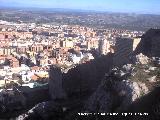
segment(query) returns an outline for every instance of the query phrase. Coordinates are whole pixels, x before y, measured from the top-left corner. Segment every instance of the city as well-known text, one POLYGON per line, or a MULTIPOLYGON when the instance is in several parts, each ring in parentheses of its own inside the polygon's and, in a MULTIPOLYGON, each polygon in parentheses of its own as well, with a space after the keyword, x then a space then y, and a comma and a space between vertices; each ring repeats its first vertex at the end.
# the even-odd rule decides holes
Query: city
POLYGON ((0 35, 0 43, 1 49, 0 47, 1 72, 1 76, 2 80, 1 87, 5 87, 4 86, 6 82, 18 82, 25 83, 21 85, 33 85, 33 83, 39 80, 45 79, 47 83, 48 75, 48 70, 50 65, 55 65, 59 66, 63 70, 68 69, 78 64, 86 63, 88 61, 94 59, 93 52, 94 51, 99 55, 106 55, 110 52, 114 53, 115 44, 116 38, 128 38, 138 42, 134 42, 133 46, 136 47, 140 41, 141 37, 144 32, 142 31, 121 30, 115 29, 95 29, 87 27, 76 25, 63 25, 59 26, 43 24, 41 25, 37 25, 34 23, 27 24, 23 23, 13 23, 4 21, 0 21, 0 26, 1 30, 0 35), (12 80, 6 80, 10 78, 12 80))
MULTIPOLYGON (((91 9, 83 10, 63 8, 58 9, 54 8, 32 8, 28 2, 26 2, 27 7, 11 6, 6 6, 7 2, 2 1, 0 12, 0 119, 8 120, 12 119, 19 120, 49 120, 55 118, 59 120, 78 119, 84 119, 81 115, 86 115, 82 113, 93 114, 87 119, 100 119, 99 113, 110 113, 114 112, 118 113, 129 112, 141 112, 149 115, 148 117, 139 115, 139 118, 143 117, 147 119, 159 120, 159 107, 154 107, 160 105, 158 98, 154 97, 159 95, 157 91, 159 91, 160 75, 160 14, 155 14, 114 12, 95 11, 91 9), (151 112, 147 109, 152 106, 151 112), (154 99, 150 100, 151 95, 154 99), (154 105, 152 101, 156 101, 154 105), (148 108, 145 108, 148 104, 148 108)), ((30 0, 36 5, 42 4, 37 2, 30 0)), ((135 116, 131 119, 134 119, 138 116, 135 116)), ((131 118, 123 118, 127 120, 131 118)), ((18 2, 21 6, 22 3, 18 2)))

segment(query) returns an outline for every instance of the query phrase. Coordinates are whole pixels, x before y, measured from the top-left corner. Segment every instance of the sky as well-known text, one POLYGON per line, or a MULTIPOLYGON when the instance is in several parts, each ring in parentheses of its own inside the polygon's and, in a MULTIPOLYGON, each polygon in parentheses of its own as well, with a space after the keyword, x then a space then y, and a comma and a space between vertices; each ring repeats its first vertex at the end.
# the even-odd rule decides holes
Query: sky
POLYGON ((62 8, 76 9, 87 10, 102 11, 119 12, 123 12, 140 13, 159 14, 160 14, 160 0, 0 0, 0 7, 22 7, 29 8, 27 7, 44 8, 62 8))

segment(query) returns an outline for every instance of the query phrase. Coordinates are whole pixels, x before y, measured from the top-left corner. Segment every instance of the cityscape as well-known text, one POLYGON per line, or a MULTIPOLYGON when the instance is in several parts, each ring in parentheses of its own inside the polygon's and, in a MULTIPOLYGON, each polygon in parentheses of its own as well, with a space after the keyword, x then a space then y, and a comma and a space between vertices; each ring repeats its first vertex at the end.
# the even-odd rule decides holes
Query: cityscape
MULTIPOLYGON (((90 5, 91 10, 87 8, 89 7, 78 5, 82 2, 75 3, 70 1, 73 5, 61 1, 59 4, 55 1, 48 0, 45 2, 41 0, 32 0, 21 2, 19 0, 7 1, 2 0, 2 5, 0 5, 0 119, 5 120, 68 120, 89 119, 98 120, 103 117, 107 119, 119 119, 133 120, 137 119, 152 120, 159 120, 160 103, 159 99, 160 71, 160 13, 158 7, 155 13, 150 13, 144 8, 144 12, 138 14, 137 10, 143 10, 138 8, 133 13, 134 5, 126 9, 132 12, 127 12, 122 10, 116 11, 113 8, 112 12, 103 8, 107 3, 100 9, 92 6, 97 3, 94 0, 91 6, 86 0, 85 4, 90 5), (113 118, 113 113, 118 114, 113 118), (61 7, 57 6, 64 4, 66 5, 61 7), (42 7, 44 3, 47 7, 42 7), (54 2, 56 7, 52 6, 54 2), (127 117, 124 113, 128 113, 127 117), (73 8, 77 6, 77 9, 73 8)), ((160 4, 155 0, 152 3, 144 3, 144 5, 153 5, 156 9, 156 3, 160 4)))

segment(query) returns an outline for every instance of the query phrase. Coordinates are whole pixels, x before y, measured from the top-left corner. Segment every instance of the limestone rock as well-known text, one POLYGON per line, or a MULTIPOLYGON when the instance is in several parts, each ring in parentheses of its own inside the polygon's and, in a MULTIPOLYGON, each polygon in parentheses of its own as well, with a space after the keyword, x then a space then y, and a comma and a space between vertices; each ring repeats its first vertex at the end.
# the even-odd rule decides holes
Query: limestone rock
POLYGON ((62 112, 63 112, 61 108, 57 106, 54 102, 50 101, 51 102, 47 101, 49 102, 43 102, 38 104, 27 112, 17 117, 16 120, 48 120, 53 117, 55 116, 56 117, 59 115, 60 116, 62 112))
POLYGON ((111 92, 106 92, 105 89, 104 89, 101 87, 99 87, 94 94, 90 97, 86 103, 84 110, 85 108, 85 112, 111 112, 112 104, 111 92))
POLYGON ((127 72, 131 72, 133 69, 132 64, 126 64, 128 65, 124 65, 122 68, 123 70, 127 72))
POLYGON ((147 79, 147 80, 152 83, 155 82, 156 82, 156 77, 158 76, 154 76, 147 79))
POLYGON ((141 53, 138 55, 136 55, 136 62, 140 64, 148 64, 149 60, 149 58, 141 53))
POLYGON ((137 82, 133 82, 128 80, 122 80, 117 78, 117 77, 121 77, 123 76, 118 76, 116 74, 112 74, 113 73, 106 75, 105 79, 102 82, 99 86, 97 90, 91 96, 86 103, 87 103, 85 106, 85 110, 89 110, 86 112, 106 112, 115 111, 119 111, 127 109, 128 106, 137 99, 142 96, 148 92, 148 89, 144 83, 137 82), (114 75, 115 75, 117 76, 115 77, 114 75))
POLYGON ((116 91, 120 93, 123 92, 123 99, 120 105, 117 109, 118 110, 123 110, 127 109, 128 106, 137 99, 140 98, 140 97, 148 92, 148 88, 144 85, 146 84, 141 83, 133 82, 126 80, 124 80, 120 82, 115 85, 114 88, 116 91))
POLYGON ((152 71, 156 70, 157 67, 149 67, 149 70, 152 71))

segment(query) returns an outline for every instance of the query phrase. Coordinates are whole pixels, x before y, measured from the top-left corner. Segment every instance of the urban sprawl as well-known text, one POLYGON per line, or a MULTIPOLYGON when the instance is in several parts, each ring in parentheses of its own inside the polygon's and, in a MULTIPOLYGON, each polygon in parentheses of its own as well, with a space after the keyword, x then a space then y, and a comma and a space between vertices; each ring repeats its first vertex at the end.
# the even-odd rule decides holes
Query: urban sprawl
MULTIPOLYGON (((64 72, 73 67, 79 64, 87 63, 95 58, 95 54, 92 53, 96 53, 97 56, 106 55, 109 53, 120 53, 121 49, 124 49, 124 46, 126 49, 128 45, 127 41, 132 41, 132 45, 133 51, 140 41, 142 36, 144 32, 142 31, 136 31, 116 29, 98 29, 92 28, 76 25, 62 25, 44 24, 28 23, 24 23, 21 21, 16 22, 16 23, 4 21, 1 20, 0 23, 0 86, 1 90, 5 89, 9 89, 12 84, 16 84, 20 86, 27 86, 31 88, 42 85, 48 83, 49 73, 49 69, 51 65, 59 66, 64 72), (123 45, 119 44, 123 41, 123 45)), ((130 53, 124 53, 126 56, 130 53)))

